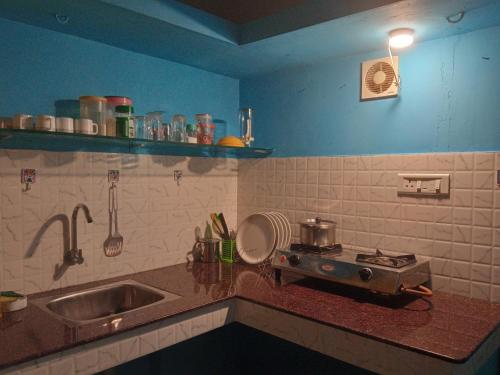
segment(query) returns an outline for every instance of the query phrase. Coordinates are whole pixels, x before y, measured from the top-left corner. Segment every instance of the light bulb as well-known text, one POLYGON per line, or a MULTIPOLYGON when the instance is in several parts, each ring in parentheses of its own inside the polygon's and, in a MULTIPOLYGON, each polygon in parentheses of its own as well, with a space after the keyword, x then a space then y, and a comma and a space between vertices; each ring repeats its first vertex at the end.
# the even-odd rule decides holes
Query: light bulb
POLYGON ((413 44, 414 38, 414 30, 407 28, 398 29, 392 30, 389 34, 389 46, 393 48, 404 48, 409 46, 413 44))

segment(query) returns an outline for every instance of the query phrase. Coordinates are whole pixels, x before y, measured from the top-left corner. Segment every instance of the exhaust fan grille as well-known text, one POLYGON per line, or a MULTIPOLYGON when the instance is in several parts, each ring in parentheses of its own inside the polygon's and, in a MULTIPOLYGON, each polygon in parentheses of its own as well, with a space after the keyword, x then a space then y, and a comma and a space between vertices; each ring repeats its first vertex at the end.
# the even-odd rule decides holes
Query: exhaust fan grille
POLYGON ((389 58, 366 61, 362 63, 361 92, 361 100, 391 97, 397 96, 398 92, 397 79, 398 69, 397 65, 398 61, 397 56, 394 56, 394 70, 392 66, 389 58))

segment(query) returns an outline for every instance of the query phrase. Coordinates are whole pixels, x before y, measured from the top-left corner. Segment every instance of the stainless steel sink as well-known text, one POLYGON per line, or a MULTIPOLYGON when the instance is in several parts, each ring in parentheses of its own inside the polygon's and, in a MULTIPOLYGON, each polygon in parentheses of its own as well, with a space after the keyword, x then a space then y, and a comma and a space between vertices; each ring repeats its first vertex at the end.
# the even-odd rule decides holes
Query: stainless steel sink
POLYGON ((31 301, 35 305, 59 318, 80 324, 95 321, 101 319, 113 317, 118 315, 122 316, 128 312, 146 307, 163 302, 174 300, 181 297, 178 295, 160 290, 156 288, 131 280, 127 280, 94 288, 55 297, 44 297, 31 301))

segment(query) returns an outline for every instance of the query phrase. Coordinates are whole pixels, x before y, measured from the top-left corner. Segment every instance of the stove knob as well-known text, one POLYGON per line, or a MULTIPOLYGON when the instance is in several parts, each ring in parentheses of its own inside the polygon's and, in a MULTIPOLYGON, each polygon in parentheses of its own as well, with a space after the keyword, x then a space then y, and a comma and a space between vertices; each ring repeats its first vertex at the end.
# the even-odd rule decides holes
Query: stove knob
POLYGON ((366 282, 372 279, 373 275, 373 273, 371 269, 369 268, 363 268, 358 271, 361 280, 366 282))
POLYGON ((290 265, 295 266, 299 264, 301 259, 299 255, 297 254, 293 254, 288 257, 288 262, 289 260, 290 265))

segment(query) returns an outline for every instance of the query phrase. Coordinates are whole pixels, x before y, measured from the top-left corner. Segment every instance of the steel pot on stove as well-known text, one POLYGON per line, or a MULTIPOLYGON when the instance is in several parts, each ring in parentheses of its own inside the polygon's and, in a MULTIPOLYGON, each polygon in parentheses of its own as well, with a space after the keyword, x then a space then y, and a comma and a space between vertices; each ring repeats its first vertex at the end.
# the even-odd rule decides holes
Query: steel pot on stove
POLYGON ((326 220, 319 217, 312 219, 306 219, 300 222, 300 242, 305 245, 316 246, 330 246, 335 244, 335 236, 336 222, 330 220, 326 220))

